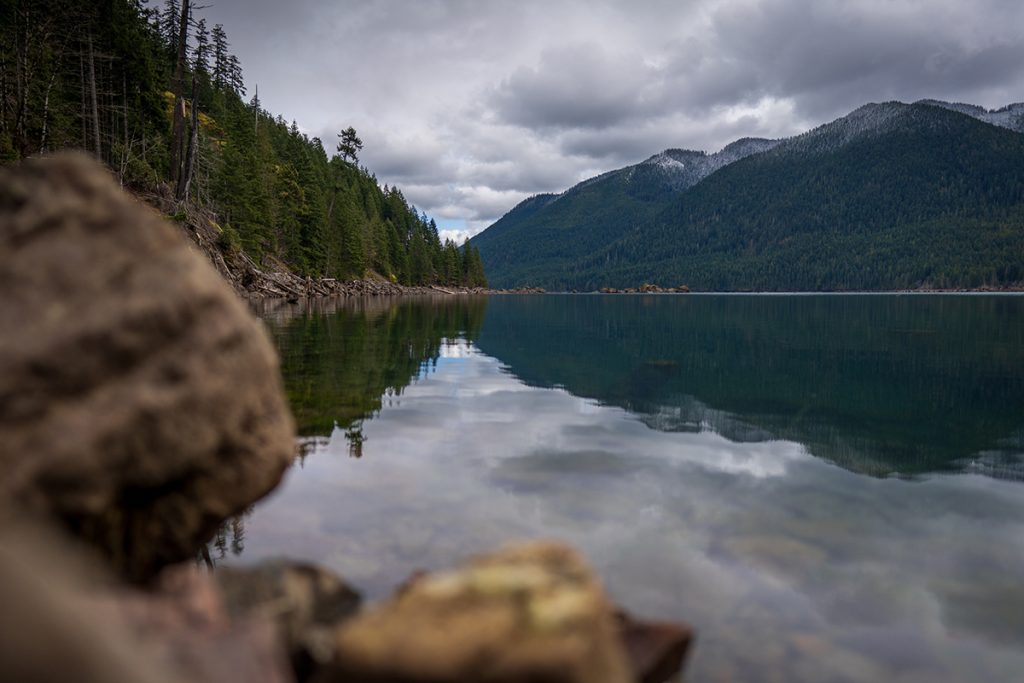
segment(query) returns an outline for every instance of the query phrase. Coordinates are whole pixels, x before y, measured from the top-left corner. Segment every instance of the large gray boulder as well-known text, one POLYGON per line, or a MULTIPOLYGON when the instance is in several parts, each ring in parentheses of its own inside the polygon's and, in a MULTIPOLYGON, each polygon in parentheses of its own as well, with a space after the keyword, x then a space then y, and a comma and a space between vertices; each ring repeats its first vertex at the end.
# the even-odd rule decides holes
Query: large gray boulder
POLYGON ((191 557, 225 518, 242 510, 275 486, 294 455, 294 426, 285 401, 275 352, 263 328, 204 258, 194 252, 181 232, 148 207, 121 191, 102 167, 81 156, 59 156, 0 170, 0 317, 0 499, 9 509, 47 514, 99 547, 121 573, 134 581, 149 578, 163 565, 191 557))

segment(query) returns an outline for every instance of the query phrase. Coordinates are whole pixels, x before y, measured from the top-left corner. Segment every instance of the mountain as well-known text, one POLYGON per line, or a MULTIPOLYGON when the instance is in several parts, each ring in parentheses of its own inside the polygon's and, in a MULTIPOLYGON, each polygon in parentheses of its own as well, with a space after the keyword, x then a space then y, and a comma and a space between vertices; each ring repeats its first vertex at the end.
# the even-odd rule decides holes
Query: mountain
POLYGON ((753 154, 771 149, 778 141, 745 138, 731 144, 716 154, 671 148, 638 164, 604 174, 582 182, 559 195, 541 194, 523 201, 472 241, 486 260, 486 269, 492 285, 505 286, 513 282, 543 282, 548 274, 570 269, 582 259, 621 237, 630 229, 654 218, 681 191, 693 186, 718 169, 753 154))
POLYGON ((521 214, 518 207, 474 239, 494 285, 532 284, 558 289, 636 286, 643 282, 708 290, 873 290, 938 287, 947 288, 1020 285, 1024 276, 1024 136, 1020 133, 1024 104, 991 111, 978 107, 924 101, 908 105, 896 102, 866 105, 842 118, 795 137, 779 141, 739 140, 715 155, 669 150, 637 165, 595 177, 521 214))

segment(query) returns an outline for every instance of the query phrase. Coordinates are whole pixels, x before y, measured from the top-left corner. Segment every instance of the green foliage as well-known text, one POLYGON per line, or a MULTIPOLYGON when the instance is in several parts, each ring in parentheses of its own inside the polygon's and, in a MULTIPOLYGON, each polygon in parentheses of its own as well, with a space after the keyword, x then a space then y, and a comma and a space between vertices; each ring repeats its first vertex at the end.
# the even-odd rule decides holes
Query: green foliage
POLYGON ((222 252, 229 254, 238 252, 242 247, 241 239, 237 231, 228 223, 221 227, 221 231, 218 237, 218 246, 222 252))
POLYGON ((552 289, 594 289, 604 286, 626 287, 649 281, 664 286, 688 285, 700 290, 885 290, 911 288, 966 288, 1021 284, 1024 272, 1024 135, 992 126, 956 112, 921 104, 905 106, 898 124, 839 146, 808 147, 811 137, 730 164, 683 192, 652 192, 644 202, 635 198, 622 174, 611 174, 556 199, 530 200, 474 239, 498 287, 533 283, 552 289))
POLYGON ((350 428, 379 411, 385 397, 400 396, 405 388, 437 361, 442 345, 448 340, 463 338, 471 341, 480 334, 488 301, 482 297, 450 297, 428 306, 407 299, 396 304, 385 301, 373 302, 364 307, 344 306, 332 315, 303 316, 284 323, 271 323, 271 330, 279 348, 286 389, 299 433, 306 436, 331 434, 335 427, 350 428))
MULTIPOLYGON (((262 109, 257 96, 245 102, 241 66, 230 49, 226 28, 218 24, 208 31, 205 22, 194 12, 196 35, 190 42, 185 81, 197 83, 195 102, 186 92, 186 108, 199 108, 198 154, 191 197, 214 212, 225 227, 222 248, 242 248, 257 261, 282 262, 302 275, 344 278, 362 277, 372 271, 405 284, 468 284, 464 279, 443 280, 444 253, 434 224, 409 204, 397 188, 381 188, 372 174, 356 165, 362 143, 353 127, 342 131, 340 153, 329 159, 321 142, 262 109)), ((172 84, 181 2, 169 0, 160 8, 149 8, 137 0, 97 0, 91 3, 62 0, 6 0, 0 3, 0 83, 15 84, 29 74, 23 88, 5 89, 0 112, 0 160, 16 160, 38 152, 71 147, 86 149, 108 164, 125 184, 148 188, 165 180, 170 158, 172 84), (96 73, 97 115, 92 115, 90 65, 96 73)))
POLYGON ((488 283, 484 273, 484 269, 479 250, 467 240, 463 246, 462 253, 462 274, 463 280, 468 286, 479 287, 487 287, 488 283))

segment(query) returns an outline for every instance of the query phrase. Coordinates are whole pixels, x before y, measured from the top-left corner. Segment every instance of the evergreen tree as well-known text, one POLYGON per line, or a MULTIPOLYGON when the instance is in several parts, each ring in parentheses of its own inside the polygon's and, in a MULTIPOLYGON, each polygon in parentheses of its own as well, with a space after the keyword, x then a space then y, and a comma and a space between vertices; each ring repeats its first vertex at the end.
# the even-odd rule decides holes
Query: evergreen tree
POLYGON ((338 134, 340 140, 337 149, 343 160, 354 164, 358 162, 358 154, 364 145, 353 127, 350 126, 338 134))
POLYGON ((163 13, 160 19, 160 29, 161 35, 168 50, 168 54, 174 56, 178 51, 179 29, 181 10, 180 0, 165 0, 163 13))
POLYGON ((215 87, 224 89, 228 82, 228 74, 229 68, 228 59, 229 55, 228 50, 229 44, 222 24, 217 24, 213 27, 211 35, 213 46, 213 70, 212 74, 215 87))
POLYGON ((209 32, 206 27, 206 19, 201 19, 197 24, 195 39, 196 39, 196 46, 193 53, 194 57, 193 68, 194 69, 205 74, 210 74, 210 37, 209 32))
POLYGON ((226 74, 225 75, 227 87, 240 97, 246 94, 240 61, 235 55, 228 55, 227 60, 226 74))

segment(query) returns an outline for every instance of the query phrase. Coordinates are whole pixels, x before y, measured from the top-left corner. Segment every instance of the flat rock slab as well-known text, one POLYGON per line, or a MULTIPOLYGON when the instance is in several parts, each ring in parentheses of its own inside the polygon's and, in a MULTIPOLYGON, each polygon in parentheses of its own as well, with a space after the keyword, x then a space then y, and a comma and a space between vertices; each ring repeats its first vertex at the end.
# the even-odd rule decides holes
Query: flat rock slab
POLYGON ((275 352, 263 328, 206 261, 192 250, 180 232, 149 208, 122 192, 103 168, 82 156, 59 156, 0 170, 0 331, 0 504, 51 516, 101 549, 121 574, 136 581, 151 577, 163 565, 190 558, 223 521, 274 488, 294 454, 294 426, 285 401, 275 352))

